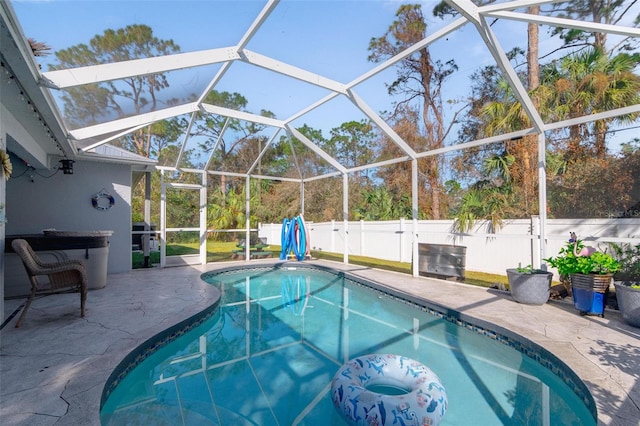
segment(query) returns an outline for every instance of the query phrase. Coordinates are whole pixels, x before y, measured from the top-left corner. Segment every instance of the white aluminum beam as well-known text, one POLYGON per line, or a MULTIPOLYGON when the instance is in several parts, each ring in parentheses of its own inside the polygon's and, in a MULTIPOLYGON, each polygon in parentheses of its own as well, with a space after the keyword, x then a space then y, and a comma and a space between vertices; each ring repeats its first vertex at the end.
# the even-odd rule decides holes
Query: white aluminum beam
POLYGON ((352 102, 357 107, 379 127, 402 151, 412 158, 416 158, 416 152, 393 130, 390 125, 377 114, 350 88, 348 97, 352 102))
POLYGON ((479 12, 481 13, 505 10, 510 10, 523 8, 550 3, 556 2, 559 0, 518 0, 514 1, 501 3, 494 3, 482 6, 479 6, 479 12))
POLYGON ((160 261, 160 267, 164 268, 166 264, 166 192, 165 173, 165 169, 160 169, 160 184, 161 188, 160 199, 160 261))
POLYGON ((231 118, 227 117, 224 124, 214 145, 212 148, 211 152, 207 161, 205 165, 204 170, 208 169, 212 160, 216 149, 217 149, 221 142, 224 134, 226 131, 230 122, 230 119, 231 118))
POLYGON ((228 176, 233 177, 246 178, 248 174, 244 173, 241 173, 225 171, 215 171, 210 170, 205 172, 212 175, 223 176, 228 176))
POLYGON ((304 182, 312 182, 312 181, 324 179, 334 177, 341 176, 342 174, 341 172, 335 171, 337 172, 333 172, 304 179, 304 182))
POLYGON ((453 151, 461 150, 493 143, 500 143, 508 140, 520 138, 526 135, 537 133, 533 127, 526 129, 490 137, 464 143, 457 144, 444 147, 424 152, 417 154, 417 157, 420 158, 437 155, 453 151))
POLYGON ((100 141, 79 149, 80 152, 86 152, 94 149, 111 141, 119 138, 126 135, 131 132, 141 129, 148 125, 147 123, 140 125, 133 128, 128 129, 122 132, 116 134, 100 141))
POLYGON ((412 158, 408 156, 404 156, 388 160, 372 163, 365 165, 360 166, 347 169, 350 174, 351 173, 369 169, 374 168, 382 167, 408 161, 412 158))
POLYGON ((596 113, 580 117, 548 124, 545 126, 545 130, 553 130, 591 122, 600 120, 613 118, 624 115, 640 113, 640 104, 639 104, 598 113, 596 113))
POLYGON ((291 125, 286 125, 286 130, 299 140, 305 145, 335 168, 337 170, 344 174, 347 172, 345 167, 338 162, 330 155, 313 143, 308 139, 300 132, 296 129, 290 126, 291 125))
POLYGON ((94 83, 98 83, 134 77, 144 75, 155 74, 182 69, 230 61, 239 59, 239 55, 234 47, 215 49, 162 56, 97 65, 52 71, 43 73, 46 85, 53 88, 61 89, 94 83))
POLYGON ((262 175, 257 174, 253 174, 252 173, 251 178, 255 179, 266 180, 271 180, 281 182, 292 182, 297 183, 301 182, 301 179, 297 178, 292 178, 276 176, 262 175))
POLYGON ((418 159, 413 159, 411 163, 412 169, 411 175, 412 187, 412 260, 413 258, 412 267, 412 274, 415 278, 419 276, 419 236, 417 232, 418 227, 419 205, 418 176, 418 159))
POLYGON ((349 203, 348 205, 349 197, 348 174, 344 172, 343 177, 343 218, 344 234, 343 238, 344 242, 343 253, 343 263, 348 265, 349 257, 349 233, 348 226, 349 214, 348 216, 349 208, 349 203))
POLYGON ((295 147, 293 146, 292 135, 292 134, 288 132, 287 135, 287 141, 288 141, 291 152, 296 169, 301 180, 301 182, 304 178, 296 153, 295 147))
POLYGON ((311 111, 328 102, 338 96, 340 94, 335 92, 331 93, 323 98, 305 108, 301 110, 297 113, 284 120, 287 124, 297 119, 311 111))
POLYGON ((497 11, 495 12, 480 13, 490 17, 534 23, 556 27, 579 29, 591 32, 599 32, 634 37, 640 37, 640 28, 627 27, 618 25, 605 24, 594 22, 585 22, 569 19, 553 17, 506 11, 497 11))
POLYGON ((258 166, 260 160, 268 150, 275 139, 279 133, 281 129, 278 128, 274 133, 269 139, 253 163, 250 167, 246 173, 250 175, 254 169, 258 166))
POLYGON ((133 116, 73 130, 69 131, 69 136, 73 139, 80 140, 107 134, 122 130, 129 129, 142 125, 149 124, 166 119, 181 115, 190 113, 198 110, 196 103, 189 103, 182 105, 168 108, 149 112, 133 116))
POLYGON ((260 13, 253 22, 240 41, 236 47, 237 51, 244 49, 249 42, 257 32, 262 25, 267 19, 271 13, 279 3, 279 0, 269 0, 263 8, 260 13))
POLYGON ((223 65, 218 71, 214 77, 203 91, 199 97, 196 102, 199 106, 202 103, 208 94, 222 78, 231 66, 232 62, 231 61, 223 64, 223 65))
POLYGON ((345 86, 349 89, 372 77, 388 68, 419 50, 427 46, 442 37, 454 31, 467 23, 467 19, 461 17, 417 43, 382 63, 368 72, 358 77, 345 86))
POLYGON ((175 166, 176 167, 180 166, 179 165, 185 150, 185 148, 189 139, 190 132, 193 125, 196 120, 197 114, 197 112, 192 112, 191 115, 188 125, 188 126, 184 134, 183 141, 181 145, 179 153, 176 159, 175 166))
POLYGON ((241 52, 241 57, 243 61, 256 66, 281 74, 339 93, 346 94, 346 89, 345 85, 325 77, 268 57, 246 49, 241 52))
MULTIPOLYGON (((250 176, 247 175, 245 179, 245 260, 251 260, 250 251, 250 194, 250 176)), ((248 280, 247 283, 248 286, 248 280)))
POLYGON ((280 128, 286 127, 283 121, 250 113, 204 103, 200 105, 204 111, 225 117, 229 117, 251 122, 258 123, 280 128))
MULTIPOLYGON (((202 188, 202 184, 190 184, 175 182, 165 182, 165 187, 168 187, 178 189, 189 189, 198 190, 202 188)), ((197 171, 198 173, 202 173, 202 171, 197 171)))
POLYGON ((199 251, 200 265, 206 265, 207 261, 207 174, 202 172, 202 186, 200 189, 200 193, 199 225, 200 227, 199 232, 200 244, 199 251))
POLYGON ((538 136, 538 194, 539 198, 538 202, 539 206, 539 239, 537 247, 539 248, 539 260, 537 265, 534 266, 537 268, 542 268, 541 261, 547 257, 546 252, 546 236, 547 214, 547 185, 546 162, 546 138, 544 133, 540 133, 538 136))
POLYGON ((479 16, 479 8, 469 0, 446 0, 449 3, 474 24, 480 36, 484 41, 488 49, 494 58, 510 85, 514 89, 514 94, 521 104, 537 131, 541 132, 544 127, 543 121, 514 69, 511 65, 509 60, 491 28, 483 16, 479 16))

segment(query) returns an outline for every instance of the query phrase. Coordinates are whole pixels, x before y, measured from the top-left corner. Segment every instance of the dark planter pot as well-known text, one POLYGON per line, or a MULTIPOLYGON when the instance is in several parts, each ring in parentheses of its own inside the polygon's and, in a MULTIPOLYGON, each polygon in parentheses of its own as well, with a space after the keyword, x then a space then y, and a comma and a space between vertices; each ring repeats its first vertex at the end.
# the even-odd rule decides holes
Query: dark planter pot
POLYGON ((624 320, 628 324, 635 327, 640 327, 640 289, 630 287, 620 282, 615 282, 616 296, 618 303, 619 309, 624 320))
POLYGON ((540 305, 544 304, 548 301, 550 294, 550 288, 552 280, 552 273, 543 271, 532 273, 521 273, 514 269, 507 269, 507 274, 510 292, 515 301, 525 304, 536 305, 540 305))
POLYGON ((606 305, 610 285, 613 277, 612 274, 600 275, 590 274, 586 275, 582 274, 573 274, 570 276, 574 303, 574 307, 583 315, 592 314, 604 317, 604 308, 606 305))

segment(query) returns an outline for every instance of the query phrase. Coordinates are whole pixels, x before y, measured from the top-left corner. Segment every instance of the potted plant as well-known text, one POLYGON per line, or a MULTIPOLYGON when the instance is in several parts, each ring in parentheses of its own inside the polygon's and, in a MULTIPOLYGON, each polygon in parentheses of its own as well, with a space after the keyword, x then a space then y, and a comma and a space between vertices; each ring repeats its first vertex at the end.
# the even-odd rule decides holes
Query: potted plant
POLYGON ((635 327, 640 327, 640 244, 634 246, 627 244, 620 246, 611 243, 616 258, 620 264, 620 270, 614 274, 614 282, 618 306, 625 322, 635 327))
POLYGON ((596 250, 592 247, 585 246, 582 241, 577 239, 575 234, 571 232, 571 238, 565 246, 561 249, 558 256, 545 259, 552 267, 556 268, 560 276, 569 277, 575 307, 583 314, 597 314, 604 317, 604 308, 613 276, 620 268, 618 261, 610 254, 596 250))
POLYGON ((535 269, 530 265, 522 268, 519 264, 518 268, 511 268, 506 270, 507 274, 510 292, 515 301, 525 304, 538 305, 542 305, 548 301, 550 294, 550 290, 553 274, 543 270, 535 269))

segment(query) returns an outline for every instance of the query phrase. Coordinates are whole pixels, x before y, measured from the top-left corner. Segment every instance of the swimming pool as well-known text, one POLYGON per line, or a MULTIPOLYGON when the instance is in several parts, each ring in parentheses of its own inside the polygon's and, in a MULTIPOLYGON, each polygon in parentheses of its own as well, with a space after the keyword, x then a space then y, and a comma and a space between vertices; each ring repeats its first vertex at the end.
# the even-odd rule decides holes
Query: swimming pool
POLYGON ((449 406, 443 425, 546 424, 595 424, 593 402, 581 383, 563 364, 532 344, 462 320, 455 313, 433 306, 421 306, 371 289, 360 279, 310 266, 285 264, 280 267, 253 268, 205 275, 207 281, 220 288, 222 295, 219 305, 149 341, 129 356, 112 375, 105 388, 101 413, 102 424, 200 424, 313 425, 344 424, 332 406, 329 391, 333 375, 347 359, 370 353, 396 353, 423 362, 438 375, 447 390, 449 406), (528 353, 553 369, 546 368, 522 352, 528 353))

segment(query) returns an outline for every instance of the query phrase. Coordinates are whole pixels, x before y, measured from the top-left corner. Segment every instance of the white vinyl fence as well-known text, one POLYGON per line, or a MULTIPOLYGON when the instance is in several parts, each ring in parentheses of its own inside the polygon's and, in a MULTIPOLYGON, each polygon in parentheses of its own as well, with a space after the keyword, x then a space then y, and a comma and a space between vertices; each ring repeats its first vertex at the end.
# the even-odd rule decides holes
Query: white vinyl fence
MULTIPOLYGON (((506 220, 496 233, 487 233, 488 224, 484 222, 478 223, 470 233, 458 234, 452 232, 453 220, 425 220, 417 221, 416 235, 419 243, 453 245, 466 247, 466 270, 500 274, 504 274, 506 268, 530 265, 538 267, 543 263, 541 257, 538 217, 533 217, 529 220, 506 220)), ((402 262, 412 262, 413 221, 400 219, 396 221, 376 221, 307 223, 310 245, 313 250, 344 253, 346 241, 348 255, 357 255, 402 262)), ((640 244, 640 218, 626 219, 548 219, 546 226, 546 240, 545 257, 555 256, 568 240, 571 231, 587 244, 603 251, 609 249, 608 242, 640 244)), ((260 224, 259 235, 267 239, 268 244, 280 245, 282 224, 260 224)))

